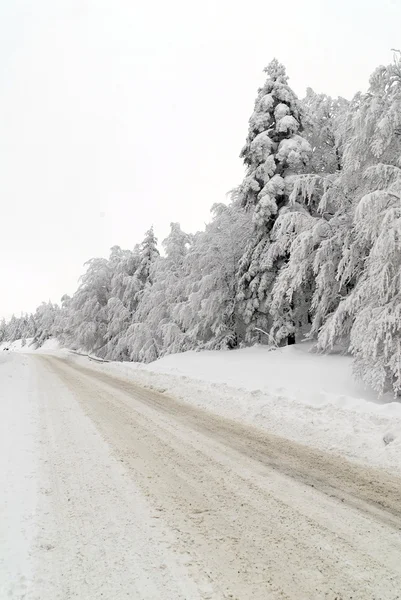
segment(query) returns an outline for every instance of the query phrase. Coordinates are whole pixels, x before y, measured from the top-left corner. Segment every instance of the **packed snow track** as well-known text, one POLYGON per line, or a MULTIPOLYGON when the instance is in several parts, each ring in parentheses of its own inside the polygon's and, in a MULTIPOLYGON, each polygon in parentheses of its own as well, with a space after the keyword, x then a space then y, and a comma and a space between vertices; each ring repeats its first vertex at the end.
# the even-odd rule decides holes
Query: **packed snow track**
POLYGON ((81 599, 188 600, 202 599, 271 600, 395 600, 401 597, 401 479, 383 471, 366 468, 208 413, 150 389, 141 388, 129 381, 54 355, 9 355, 0 366, 3 438, 2 451, 3 486, 6 492, 1 501, 0 546, 0 599, 53 600, 81 599), (21 443, 32 460, 28 467, 17 445, 21 443), (7 430, 14 447, 6 449, 7 430))

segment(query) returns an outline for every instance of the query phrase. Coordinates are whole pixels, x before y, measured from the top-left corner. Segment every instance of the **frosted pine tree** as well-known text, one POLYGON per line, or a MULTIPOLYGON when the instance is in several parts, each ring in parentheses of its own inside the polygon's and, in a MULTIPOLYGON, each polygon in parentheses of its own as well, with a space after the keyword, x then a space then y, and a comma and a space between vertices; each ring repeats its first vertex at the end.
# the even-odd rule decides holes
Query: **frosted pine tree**
POLYGON ((54 324, 59 314, 60 310, 59 306, 49 301, 49 302, 41 304, 36 310, 34 316, 36 330, 33 342, 39 348, 45 341, 53 336, 54 332, 54 324))
POLYGON ((5 339, 10 342, 16 341, 21 338, 21 326, 20 319, 13 315, 8 322, 6 328, 5 339))
POLYGON ((144 290, 152 285, 152 278, 151 273, 154 262, 159 258, 159 252, 157 248, 157 239, 154 233, 153 226, 146 233, 143 241, 139 248, 137 264, 135 271, 132 278, 131 288, 126 290, 126 295, 128 291, 132 295, 131 302, 131 313, 134 320, 135 320, 135 312, 144 290))
POLYGON ((2 343, 4 341, 6 341, 6 322, 5 318, 2 318, 1 322, 0 320, 0 343, 2 343))
POLYGON ((292 210, 283 210, 277 218, 272 233, 273 242, 269 249, 269 254, 287 257, 274 283, 270 309, 273 323, 271 333, 278 342, 286 338, 290 329, 295 328, 295 333, 315 338, 327 315, 337 308, 340 297, 339 285, 335 275, 342 256, 344 241, 351 228, 351 220, 348 214, 349 201, 342 185, 342 167, 344 146, 349 136, 348 120, 350 103, 342 98, 333 99, 323 94, 316 94, 309 88, 303 103, 306 124, 304 133, 313 148, 307 174, 297 176, 289 199, 292 210))
POLYGON ((153 308, 149 312, 148 320, 153 320, 153 330, 157 324, 161 334, 160 347, 160 355, 179 352, 186 350, 186 332, 181 326, 177 314, 177 309, 187 300, 185 283, 186 269, 186 260, 192 244, 192 236, 182 231, 179 223, 170 223, 171 230, 169 235, 162 243, 165 253, 165 258, 161 259, 155 264, 154 275, 155 280, 153 286, 155 293, 152 299, 153 308))
POLYGON ((123 255, 113 271, 113 297, 117 297, 128 311, 131 319, 135 311, 137 303, 136 298, 136 294, 138 290, 138 283, 136 279, 135 274, 138 268, 140 260, 140 246, 138 243, 132 251, 128 250, 123 252, 123 255))
POLYGON ((332 261, 336 254, 341 258, 342 238, 338 249, 338 226, 342 230, 343 221, 337 219, 329 223, 337 210, 339 188, 337 184, 338 174, 342 166, 342 155, 347 132, 347 118, 349 103, 341 98, 333 99, 323 94, 316 94, 309 88, 306 98, 302 101, 304 130, 303 135, 311 144, 311 157, 307 168, 308 174, 291 177, 292 190, 287 203, 277 214, 270 236, 271 240, 266 255, 265 263, 279 266, 269 305, 272 338, 279 342, 298 333, 315 335, 325 315, 338 304, 338 286, 332 286, 331 294, 327 294, 327 276, 331 269, 331 281, 335 281, 335 268, 332 261))
POLYGON ((301 101, 304 113, 303 123, 304 127, 304 135, 310 144, 312 153, 307 172, 317 174, 332 173, 341 170, 344 141, 344 128, 346 116, 349 108, 349 102, 343 98, 332 98, 325 94, 318 94, 308 87, 306 97, 301 101))
MULTIPOLYGON (((293 184, 293 176, 304 171, 311 153, 310 145, 300 134, 302 130, 300 101, 289 86, 285 69, 275 58, 265 70, 267 77, 265 84, 259 91, 254 110, 249 122, 249 131, 246 144, 241 153, 246 167, 246 175, 237 192, 242 206, 252 211, 253 231, 239 266, 239 290, 238 297, 242 314, 248 326, 248 339, 255 339, 255 328, 266 330, 270 327, 269 308, 272 290, 276 276, 286 257, 277 255, 273 257, 269 250, 272 241, 271 234, 276 219, 282 210, 291 210, 289 199, 293 184)), ((288 341, 294 341, 294 327, 288 329, 288 341)))
POLYGON ((117 347, 121 338, 126 332, 131 322, 131 317, 130 302, 125 303, 125 295, 131 279, 135 270, 135 251, 124 250, 117 246, 112 246, 109 261, 111 273, 110 290, 110 296, 107 305, 108 320, 106 338, 107 338, 106 351, 105 357, 115 360, 128 360, 128 355, 125 349, 121 348, 117 351, 117 347))
MULTIPOLYGON (((29 338, 34 338, 36 334, 36 330, 37 328, 35 320, 33 315, 31 313, 28 318, 28 322, 27 326, 28 332, 27 334, 29 338)), ((57 319, 57 314, 56 317, 57 319)))
POLYGON ((81 278, 79 287, 73 297, 69 307, 70 319, 67 326, 73 341, 73 347, 83 349, 89 352, 95 352, 101 356, 105 355, 106 349, 108 322, 108 313, 107 306, 111 289, 111 271, 109 261, 103 258, 93 258, 86 263, 87 271, 81 278))
POLYGON ((28 314, 22 314, 20 318, 20 322, 21 338, 23 348, 26 344, 26 341, 29 336, 30 338, 29 331, 29 319, 28 314))
POLYGON ((53 336, 59 340, 61 344, 70 347, 74 344, 74 331, 72 327, 72 320, 71 307, 72 299, 68 294, 64 294, 61 299, 61 306, 53 325, 53 336))
POLYGON ((140 244, 135 246, 133 251, 123 250, 118 246, 112 248, 109 262, 112 273, 110 297, 107 304, 108 318, 106 354, 107 358, 115 360, 131 360, 132 350, 132 327, 138 320, 137 309, 145 287, 149 287, 151 280, 150 273, 154 262, 158 257, 157 242, 152 227, 145 235, 144 241, 140 244))
POLYGON ((379 392, 392 387, 396 394, 401 394, 401 168, 385 165, 377 165, 368 171, 367 176, 376 180, 376 190, 361 198, 355 213, 355 233, 358 245, 364 247, 367 251, 363 272, 351 293, 338 309, 337 314, 342 322, 344 313, 355 316, 350 335, 350 349, 355 358, 355 372, 379 392))
POLYGON ((165 253, 165 257, 159 257, 152 263, 151 276, 152 285, 145 288, 141 297, 136 314, 136 322, 132 328, 131 356, 135 360, 141 360, 149 362, 163 355, 182 351, 186 349, 185 343, 186 337, 175 315, 176 309, 185 299, 185 292, 183 267, 191 241, 191 236, 182 231, 179 223, 170 223, 171 231, 169 235, 162 243, 165 253))
POLYGON ((135 270, 133 274, 129 279, 123 298, 124 304, 129 309, 129 326, 123 335, 119 336, 115 349, 124 359, 127 355, 132 360, 144 360, 136 355, 135 347, 140 342, 142 350, 149 345, 149 340, 145 340, 144 336, 148 337, 144 327, 140 330, 141 323, 137 311, 139 305, 143 297, 152 286, 153 280, 152 271, 155 261, 157 261, 160 255, 157 246, 157 239, 154 233, 152 226, 146 233, 143 241, 138 248, 137 255, 135 258, 135 270))
POLYGON ((154 262, 159 256, 159 252, 157 248, 157 239, 154 233, 153 226, 146 233, 143 241, 140 247, 140 255, 139 264, 135 272, 135 276, 143 287, 151 283, 150 273, 151 275, 151 268, 154 262))
POLYGON ((315 94, 309 87, 306 98, 302 101, 304 130, 303 134, 310 143, 312 151, 307 173, 293 177, 293 186, 288 205, 282 209, 278 215, 271 233, 272 242, 267 253, 271 262, 281 258, 282 264, 274 283, 270 306, 272 324, 271 335, 278 343, 288 339, 288 335, 309 335, 314 337, 327 313, 338 305, 338 288, 335 277, 335 269, 341 257, 345 221, 341 217, 333 219, 340 205, 338 195, 342 193, 338 182, 345 142, 347 138, 347 117, 350 103, 342 98, 333 99, 324 94, 315 94), (327 281, 335 282, 330 287, 327 281))
POLYGON ((242 341, 244 333, 244 324, 238 309, 237 290, 237 273, 239 262, 252 230, 250 215, 238 206, 238 203, 232 202, 228 205, 218 203, 212 207, 213 219, 206 227, 205 231, 198 234, 188 257, 189 275, 187 279, 188 300, 181 308, 180 313, 193 347, 201 347, 211 349, 234 348, 242 341))
POLYGON ((355 194, 352 209, 353 230, 344 243, 343 255, 338 268, 337 278, 342 288, 348 287, 348 292, 322 328, 319 337, 320 348, 327 350, 339 343, 345 344, 355 357, 355 371, 368 383, 380 392, 392 386, 395 393, 401 393, 401 330, 400 325, 401 287, 400 283, 401 255, 401 97, 401 57, 396 57, 395 64, 377 69, 371 79, 369 93, 361 98, 360 105, 353 118, 354 133, 344 154, 344 185, 355 194))

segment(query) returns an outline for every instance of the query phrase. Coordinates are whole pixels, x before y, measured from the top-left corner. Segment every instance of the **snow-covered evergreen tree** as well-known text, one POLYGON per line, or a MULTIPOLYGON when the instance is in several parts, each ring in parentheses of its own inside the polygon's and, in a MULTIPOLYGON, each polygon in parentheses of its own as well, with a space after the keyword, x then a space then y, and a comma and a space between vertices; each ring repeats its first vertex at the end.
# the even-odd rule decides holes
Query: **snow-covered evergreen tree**
POLYGON ((206 227, 205 231, 196 236, 191 251, 188 256, 188 275, 186 283, 188 300, 180 308, 181 321, 187 332, 191 347, 202 347, 210 349, 231 348, 236 347, 244 337, 244 324, 238 309, 237 290, 238 281, 236 276, 240 259, 252 230, 250 213, 243 211, 236 201, 229 204, 217 204, 212 207, 213 219, 206 227))
POLYGON ((157 253, 153 252, 152 257, 149 263, 148 278, 140 293, 134 320, 123 337, 118 341, 117 350, 124 343, 129 349, 130 360, 149 362, 167 353, 182 351, 184 348, 182 344, 184 336, 173 316, 174 308, 181 300, 182 290, 182 267, 190 242, 190 236, 182 231, 178 223, 171 223, 171 231, 168 237, 162 242, 167 256, 162 257, 157 253))
POLYGON ((74 346, 74 336, 75 332, 73 329, 73 320, 71 310, 72 299, 68 294, 64 294, 61 299, 61 305, 53 326, 53 336, 57 338, 62 345, 70 346, 74 346))
POLYGON ((397 56, 394 65, 378 68, 372 76, 369 93, 362 98, 353 118, 353 134, 344 153, 344 185, 348 192, 353 192, 354 200, 349 211, 352 217, 352 231, 344 241, 343 255, 338 267, 337 278, 342 289, 347 289, 347 293, 334 312, 323 325, 319 337, 319 348, 326 350, 339 343, 347 345, 356 358, 356 370, 361 377, 376 389, 381 391, 391 386, 397 394, 401 389, 400 367, 401 363, 399 314, 400 308, 400 281, 401 231, 400 225, 401 179, 400 162, 401 148, 401 62, 397 56))
MULTIPOLYGON (((119 337, 110 355, 114 356, 118 355, 122 359, 130 358, 130 360, 145 360, 144 353, 149 353, 148 349, 151 345, 150 340, 151 336, 147 327, 140 327, 141 323, 137 314, 138 308, 144 296, 151 287, 153 282, 152 272, 155 261, 157 261, 160 255, 157 246, 157 240, 152 227, 146 232, 144 240, 130 260, 132 266, 134 266, 134 271, 131 276, 125 278, 126 287, 122 299, 122 303, 115 307, 121 313, 124 318, 124 322, 128 325, 123 333, 119 337), (140 356, 136 351, 138 344, 140 347, 140 356)), ((154 353, 149 361, 156 357, 156 353, 154 353)))
POLYGON ((0 322, 0 343, 1 343, 6 340, 7 326, 5 318, 2 318, 0 322))
POLYGON ((181 327, 176 315, 176 309, 185 300, 184 265, 192 240, 191 236, 182 231, 179 223, 170 223, 171 230, 169 235, 162 243, 166 256, 157 258, 154 263, 151 274, 152 285, 145 289, 138 308, 138 320, 143 324, 135 326, 137 331, 145 341, 144 349, 137 341, 132 346, 133 355, 148 361, 172 352, 179 352, 187 349, 185 333, 181 327))
POLYGON ((13 314, 7 325, 5 339, 10 342, 16 341, 17 340, 21 338, 21 333, 20 320, 14 315, 13 314))
POLYGON ((192 243, 192 236, 182 231, 179 223, 170 223, 171 232, 162 243, 165 253, 165 257, 161 257, 155 262, 152 274, 153 284, 148 290, 145 298, 138 310, 139 317, 149 324, 153 331, 158 333, 159 338, 157 342, 159 355, 163 355, 176 352, 180 352, 186 349, 186 335, 177 318, 177 308, 186 300, 185 277, 185 262, 192 243))
POLYGON ((107 306, 108 315, 106 357, 115 360, 129 360, 129 355, 127 347, 119 343, 125 334, 132 321, 133 310, 135 305, 135 292, 132 288, 132 283, 135 271, 138 265, 139 255, 137 247, 133 251, 121 249, 119 246, 114 246, 111 250, 109 264, 111 272, 110 291, 110 295, 107 306))
POLYGON ((151 283, 151 270, 154 262, 159 256, 159 252, 157 248, 157 239, 154 233, 153 226, 146 233, 143 241, 140 247, 140 251, 139 253, 140 257, 138 266, 135 272, 135 277, 139 282, 142 288, 151 283))
POLYGON ((108 315, 107 306, 110 295, 111 270, 108 260, 103 258, 93 258, 86 263, 87 267, 86 273, 82 276, 80 285, 73 297, 69 307, 69 313, 72 319, 68 326, 72 332, 72 340, 74 348, 81 348, 89 352, 95 352, 103 356, 106 351, 105 347, 107 339, 108 315))
POLYGON ((309 173, 333 173, 342 169, 342 156, 343 152, 346 118, 350 103, 342 97, 334 99, 325 94, 318 94, 308 87, 306 96, 302 101, 304 115, 303 120, 304 130, 303 134, 310 144, 312 152, 308 168, 309 173))
POLYGON ((49 302, 41 304, 36 310, 34 315, 35 327, 35 331, 34 338, 32 343, 38 347, 39 347, 47 340, 52 337, 55 322, 59 313, 59 306, 49 301, 49 302))
POLYGON ((355 231, 356 243, 367 250, 363 271, 350 295, 339 307, 331 325, 335 323, 336 317, 342 322, 344 312, 355 316, 350 334, 350 349, 355 358, 355 371, 376 390, 381 391, 392 387, 396 394, 401 394, 401 168, 385 165, 378 165, 369 169, 367 176, 376 181, 376 190, 364 196, 360 201, 355 213, 355 231))
MULTIPOLYGON (((264 85, 259 91, 249 125, 249 131, 246 144, 241 153, 246 167, 246 175, 237 193, 242 206, 251 210, 254 228, 240 263, 239 270, 239 291, 238 296, 243 317, 248 326, 249 339, 255 338, 255 328, 269 329, 271 322, 269 318, 269 307, 271 299, 271 293, 277 273, 286 257, 269 251, 272 240, 271 233, 278 215, 284 210, 293 210, 299 208, 294 204, 290 205, 290 196, 293 184, 293 176, 304 171, 311 155, 310 145, 302 135, 301 108, 299 100, 288 84, 288 78, 284 68, 275 58, 266 69, 267 79, 264 85)), ((288 336, 291 340, 294 332, 289 329, 288 336)))
POLYGON ((350 201, 343 184, 343 152, 351 134, 350 116, 359 104, 359 97, 352 104, 341 98, 334 100, 323 94, 315 94, 310 88, 303 102, 306 125, 304 133, 312 147, 312 154, 307 173, 296 176, 289 203, 298 204, 298 210, 282 211, 276 221, 272 235, 274 241, 269 252, 288 256, 281 268, 274 285, 271 304, 272 324, 272 334, 278 342, 286 338, 289 330, 315 339, 328 314, 335 310, 344 292, 340 288, 336 275, 342 256, 344 241, 350 236, 352 219, 349 214, 350 201))
POLYGON ((142 293, 145 287, 151 285, 151 271, 154 261, 158 258, 159 254, 157 247, 157 241, 152 226, 146 233, 143 242, 138 246, 134 250, 126 259, 123 263, 125 274, 123 281, 124 291, 122 299, 124 304, 130 313, 130 318, 133 319, 142 293))

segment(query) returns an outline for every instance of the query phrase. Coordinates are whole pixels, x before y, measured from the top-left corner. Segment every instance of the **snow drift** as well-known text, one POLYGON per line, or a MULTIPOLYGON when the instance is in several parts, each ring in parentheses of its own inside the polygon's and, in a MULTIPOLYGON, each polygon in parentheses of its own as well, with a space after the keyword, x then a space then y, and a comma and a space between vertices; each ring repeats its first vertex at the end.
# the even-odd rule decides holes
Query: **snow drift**
MULTIPOLYGON (((401 404, 388 395, 380 398, 373 392, 354 380, 352 373, 352 358, 340 355, 323 355, 310 353, 310 345, 302 344, 271 351, 262 346, 232 351, 190 352, 168 356, 150 364, 124 363, 90 364, 91 368, 112 372, 146 387, 152 388, 223 416, 251 424, 283 437, 345 456, 350 459, 401 472, 401 404)), ((68 359, 89 364, 86 358, 70 355, 68 359)))

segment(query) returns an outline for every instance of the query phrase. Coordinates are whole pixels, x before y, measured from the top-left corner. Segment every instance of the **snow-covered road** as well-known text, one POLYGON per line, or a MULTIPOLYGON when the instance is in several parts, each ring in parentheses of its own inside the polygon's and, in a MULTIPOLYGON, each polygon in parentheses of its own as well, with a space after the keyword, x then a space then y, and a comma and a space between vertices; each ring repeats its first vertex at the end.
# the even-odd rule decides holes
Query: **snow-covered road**
POLYGON ((364 467, 201 410, 108 373, 55 356, 10 354, 0 363, 0 415, 2 430, 0 466, 0 598, 17 600, 128 599, 154 600, 230 599, 357 600, 395 600, 401 596, 401 480, 388 473, 364 467))

